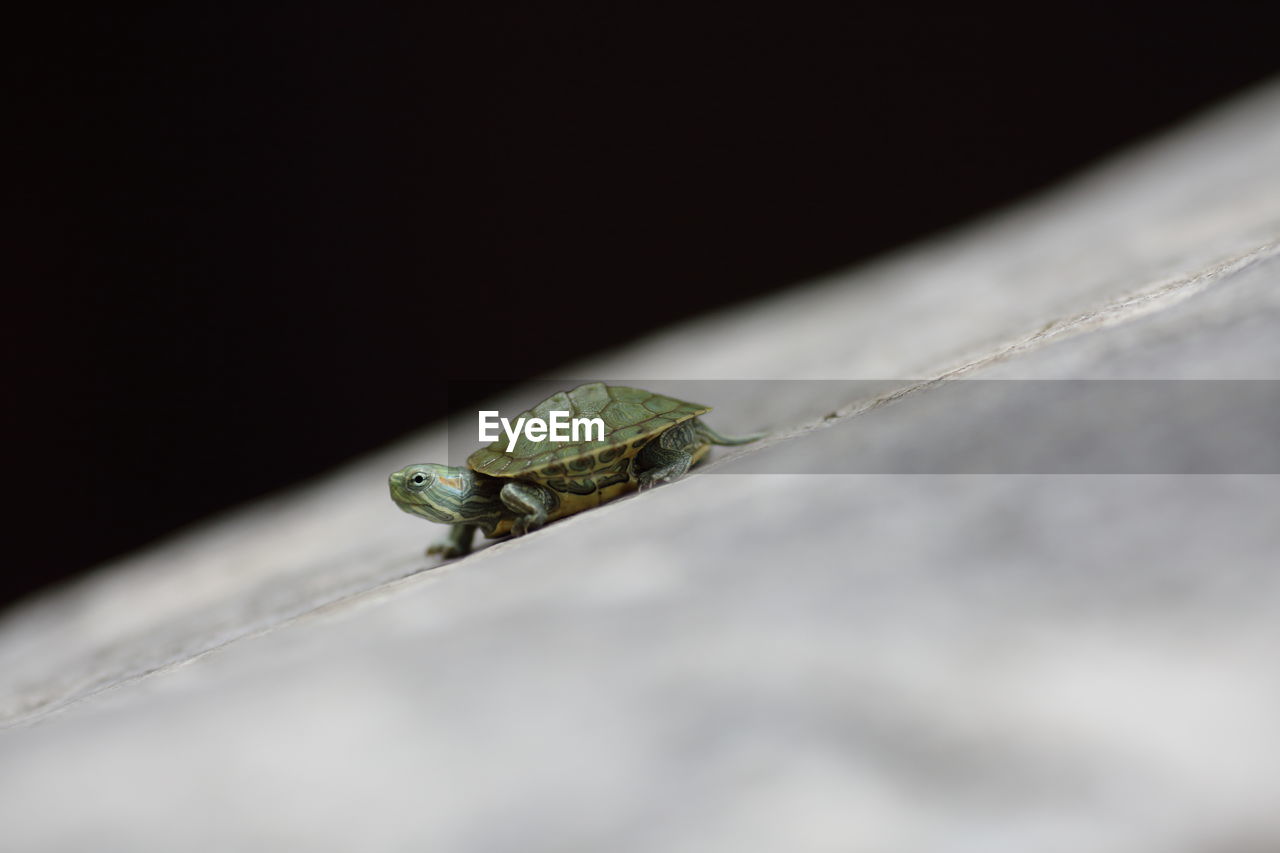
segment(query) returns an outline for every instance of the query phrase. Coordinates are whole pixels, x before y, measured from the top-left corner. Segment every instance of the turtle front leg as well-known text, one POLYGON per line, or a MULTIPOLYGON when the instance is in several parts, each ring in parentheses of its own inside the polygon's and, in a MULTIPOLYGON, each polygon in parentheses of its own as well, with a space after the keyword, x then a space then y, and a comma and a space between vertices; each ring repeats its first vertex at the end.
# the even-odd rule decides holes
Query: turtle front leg
POLYGON ((642 491, 657 485, 673 481, 685 475, 692 465, 694 451, 699 445, 692 427, 686 422, 666 431, 642 450, 636 460, 638 488, 642 491))
POLYGON ((448 559, 466 555, 470 553, 472 549, 473 535, 479 525, 458 523, 452 525, 444 541, 435 543, 428 547, 425 553, 429 556, 439 554, 448 559))
POLYGON ((540 528, 546 523, 549 512, 554 509, 558 502, 554 494, 547 488, 531 483, 519 481, 510 481, 503 486, 500 495, 503 504, 516 516, 512 525, 512 535, 519 536, 540 528))

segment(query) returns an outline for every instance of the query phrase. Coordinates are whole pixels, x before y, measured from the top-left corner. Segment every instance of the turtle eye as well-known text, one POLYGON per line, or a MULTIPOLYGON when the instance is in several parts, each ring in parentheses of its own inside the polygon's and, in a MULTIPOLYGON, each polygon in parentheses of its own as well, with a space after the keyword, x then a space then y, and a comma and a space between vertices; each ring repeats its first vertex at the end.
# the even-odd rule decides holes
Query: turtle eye
POLYGON ((410 484, 417 487, 421 487, 430 481, 430 476, 424 472, 420 471, 413 474, 409 479, 410 484))

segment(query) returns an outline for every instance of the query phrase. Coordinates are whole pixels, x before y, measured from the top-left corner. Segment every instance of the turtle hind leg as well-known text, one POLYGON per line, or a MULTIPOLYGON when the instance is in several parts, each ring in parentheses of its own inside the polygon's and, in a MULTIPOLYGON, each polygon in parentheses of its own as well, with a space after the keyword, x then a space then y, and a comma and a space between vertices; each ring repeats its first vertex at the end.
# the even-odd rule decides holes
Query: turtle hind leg
POLYGON ((548 513, 557 506, 558 500, 551 490, 536 484, 519 481, 511 481, 504 484, 499 495, 503 503, 516 517, 513 522, 511 531, 514 536, 520 536, 542 527, 548 519, 548 513))
POLYGON ((687 423, 682 423, 666 431, 642 449, 636 459, 636 477, 639 489, 643 490, 678 479, 688 472, 694 460, 694 455, 701 443, 693 427, 687 423))
POLYGON ((739 437, 731 437, 722 435, 705 424, 699 419, 694 419, 694 428, 701 439, 707 443, 723 446, 735 446, 751 443, 765 437, 766 433, 760 433, 739 437))
POLYGON ((638 489, 643 491, 652 487, 673 481, 685 475, 691 467, 693 459, 692 454, 685 452, 678 455, 671 461, 653 468, 649 468, 637 474, 638 489))
POLYGON ((427 548, 426 552, 428 556, 439 554, 448 559, 463 556, 471 552, 473 537, 478 525, 457 523, 452 525, 449 532, 444 540, 436 543, 427 548))

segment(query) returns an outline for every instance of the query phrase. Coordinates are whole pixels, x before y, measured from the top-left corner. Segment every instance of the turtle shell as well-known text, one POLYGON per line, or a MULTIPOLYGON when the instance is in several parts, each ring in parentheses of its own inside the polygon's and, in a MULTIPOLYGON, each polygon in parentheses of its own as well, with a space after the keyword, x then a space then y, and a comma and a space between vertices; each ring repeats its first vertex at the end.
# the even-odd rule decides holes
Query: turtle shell
POLYGON ((508 453, 506 436, 472 454, 468 459, 469 468, 493 477, 526 479, 542 483, 562 492, 592 491, 605 485, 598 476, 603 474, 611 480, 629 480, 630 460, 654 438, 671 427, 711 411, 709 407, 682 401, 636 388, 591 383, 582 385, 568 392, 558 392, 517 417, 549 420, 551 411, 569 412, 567 418, 600 418, 605 424, 603 440, 558 442, 529 440, 522 430, 514 448, 508 453))

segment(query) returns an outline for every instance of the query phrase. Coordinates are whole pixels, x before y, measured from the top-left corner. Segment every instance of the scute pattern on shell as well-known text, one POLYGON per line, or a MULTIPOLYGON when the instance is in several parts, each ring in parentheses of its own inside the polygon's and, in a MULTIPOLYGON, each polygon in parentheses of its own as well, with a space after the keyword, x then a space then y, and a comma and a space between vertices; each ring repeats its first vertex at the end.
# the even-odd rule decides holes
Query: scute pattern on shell
POLYGON ((580 475, 616 467, 619 460, 633 457, 655 436, 675 425, 710 412, 710 407, 682 401, 636 388, 590 383, 578 387, 569 392, 558 392, 517 417, 549 419, 551 411, 569 411, 569 418, 601 418, 606 425, 603 441, 532 442, 522 432, 511 453, 506 451, 508 440, 504 437, 470 455, 468 465, 474 470, 494 477, 521 477, 539 480, 580 475))

